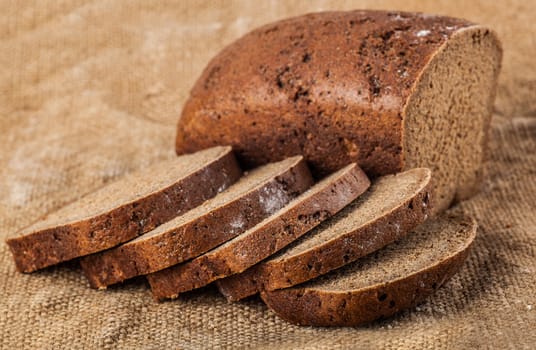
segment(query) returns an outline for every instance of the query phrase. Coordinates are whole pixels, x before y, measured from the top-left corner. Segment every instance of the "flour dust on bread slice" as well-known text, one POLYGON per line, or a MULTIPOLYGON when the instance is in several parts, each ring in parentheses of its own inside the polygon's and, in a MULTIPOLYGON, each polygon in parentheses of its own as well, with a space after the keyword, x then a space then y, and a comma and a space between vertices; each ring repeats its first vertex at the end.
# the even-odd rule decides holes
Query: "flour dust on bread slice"
POLYGON ((281 208, 291 200, 312 186, 313 180, 305 161, 300 155, 275 163, 268 164, 250 172, 226 190, 201 205, 139 237, 118 247, 81 259, 82 268, 92 287, 102 288, 129 278, 158 271, 195 257, 223 243, 255 225, 281 208))
POLYGON ((241 175, 241 171, 232 152, 231 147, 215 147, 207 150, 157 163, 123 177, 91 193, 51 214, 32 225, 23 229, 6 241, 13 254, 17 269, 22 272, 30 272, 68 260, 107 249, 134 238, 204 202, 237 181, 241 175))
POLYGON ((180 293, 204 286, 218 279, 243 271, 278 251, 342 209, 370 187, 370 182, 362 170, 355 164, 351 164, 325 178, 281 209, 252 228, 212 250, 190 261, 147 275, 155 299, 176 298, 180 293))
POLYGON ((353 263, 310 282, 290 288, 261 293, 262 299, 276 314, 292 323, 303 325, 324 326, 357 326, 378 319, 388 317, 402 310, 414 306, 433 293, 459 270, 466 258, 476 235, 477 224, 474 220, 461 216, 451 216, 445 215, 427 221, 403 239, 353 263))
POLYGON ((426 219, 430 212, 431 172, 423 167, 379 178, 372 184, 368 191, 332 218, 326 221, 272 257, 239 274, 217 281, 219 290, 232 302, 264 290, 273 290, 292 286, 309 280, 347 264, 400 238, 426 219))

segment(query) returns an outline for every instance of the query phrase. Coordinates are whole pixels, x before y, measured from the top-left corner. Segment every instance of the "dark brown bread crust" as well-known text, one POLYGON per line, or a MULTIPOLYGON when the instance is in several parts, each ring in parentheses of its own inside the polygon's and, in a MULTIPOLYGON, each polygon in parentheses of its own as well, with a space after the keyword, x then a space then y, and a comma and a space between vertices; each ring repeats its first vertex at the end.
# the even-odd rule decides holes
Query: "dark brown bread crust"
POLYGON ((476 224, 473 220, 472 230, 474 234, 467 246, 462 250, 442 261, 435 262, 423 270, 396 280, 357 290, 337 291, 327 291, 296 287, 268 292, 261 292, 262 299, 276 314, 289 322, 300 325, 323 326, 358 326, 379 319, 389 317, 402 310, 413 307, 432 294, 461 268, 468 255, 476 233, 476 224))
POLYGON ((392 211, 363 227, 359 227, 338 238, 322 244, 296 255, 287 258, 262 262, 241 273, 216 282, 221 293, 230 301, 236 301, 264 290, 273 290, 290 287, 309 280, 352 262, 387 245, 404 236, 427 218, 433 209, 430 204, 430 195, 433 184, 429 183, 416 196, 402 203, 392 211), (348 245, 347 241, 364 243, 348 245))
POLYGON ((375 11, 353 11, 316 13, 276 22, 254 30, 227 47, 210 62, 193 88, 178 125, 176 148, 178 154, 220 144, 232 144, 243 164, 251 166, 281 159, 290 155, 303 154, 311 165, 314 173, 327 174, 352 162, 357 162, 370 177, 398 172, 403 169, 404 161, 402 154, 404 107, 420 74, 436 51, 458 30, 472 24, 461 19, 412 13, 375 11))
POLYGON ((237 181, 242 173, 230 146, 227 151, 219 158, 197 171, 168 187, 132 202, 120 206, 106 213, 64 225, 38 231, 19 237, 8 239, 7 243, 11 249, 18 272, 30 272, 79 257, 107 249, 132 239, 179 215, 213 197, 220 191, 237 181))
POLYGON ((125 244, 113 249, 86 257, 81 260, 81 266, 92 287, 101 289, 107 286, 139 275, 143 275, 161 270, 197 256, 232 238, 240 233, 233 225, 233 221, 240 212, 245 219, 240 230, 246 230, 260 222, 269 214, 264 209, 260 199, 265 191, 283 192, 287 194, 289 200, 308 189, 314 182, 304 159, 300 158, 293 165, 265 184, 226 204, 212 210, 199 218, 193 219, 153 237, 125 244))
POLYGON ((168 298, 176 298, 180 293, 204 286, 215 280, 243 271, 281 249, 339 211, 365 191, 370 186, 370 182, 365 174, 355 163, 349 166, 320 191, 310 195, 290 209, 286 209, 280 214, 275 214, 252 229, 255 231, 235 243, 224 246, 185 263, 151 274, 147 276, 155 299, 160 300, 168 298))

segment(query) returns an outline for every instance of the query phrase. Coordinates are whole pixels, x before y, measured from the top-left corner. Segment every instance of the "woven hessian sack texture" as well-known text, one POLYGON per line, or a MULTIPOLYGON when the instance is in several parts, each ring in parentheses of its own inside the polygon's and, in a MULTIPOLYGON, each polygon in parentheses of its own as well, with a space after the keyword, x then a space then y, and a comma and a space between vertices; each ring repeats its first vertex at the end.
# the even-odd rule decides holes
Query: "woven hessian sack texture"
POLYGON ((386 348, 390 349, 531 348, 536 344, 536 128, 536 75, 533 19, 536 12, 529 2, 519 0, 511 2, 418 1, 288 2, 219 1, 213 2, 177 1, 156 2, 138 1, 12 1, 0 1, 0 250, 0 349, 31 348, 243 348, 386 348), (358 328, 319 328, 297 327, 280 320, 256 298, 230 305, 212 288, 188 294, 176 301, 156 304, 143 278, 101 292, 89 289, 76 262, 28 275, 17 273, 4 238, 40 217, 124 174, 174 155, 175 124, 189 89, 209 59, 225 45, 256 26, 285 17, 323 9, 386 8, 424 11, 463 17, 495 28, 504 43, 504 59, 490 139, 490 149, 480 194, 453 209, 475 216, 480 225, 476 245, 462 271, 430 300, 391 319, 358 328))

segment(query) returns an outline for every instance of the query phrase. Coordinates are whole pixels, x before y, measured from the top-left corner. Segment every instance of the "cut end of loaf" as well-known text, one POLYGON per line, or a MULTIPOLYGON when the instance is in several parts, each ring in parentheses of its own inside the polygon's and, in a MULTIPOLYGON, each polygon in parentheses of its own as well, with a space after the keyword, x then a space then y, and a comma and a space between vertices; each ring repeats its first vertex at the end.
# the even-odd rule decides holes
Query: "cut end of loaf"
POLYGON ((414 88, 415 92, 408 101, 404 109, 405 117, 404 121, 405 137, 403 141, 404 157, 404 169, 419 167, 427 167, 433 170, 435 187, 435 212, 442 212, 454 201, 465 199, 472 195, 476 189, 480 177, 487 137, 486 132, 490 121, 497 78, 499 72, 502 52, 499 40, 494 32, 482 26, 472 26, 458 31, 438 50, 421 74, 414 88))

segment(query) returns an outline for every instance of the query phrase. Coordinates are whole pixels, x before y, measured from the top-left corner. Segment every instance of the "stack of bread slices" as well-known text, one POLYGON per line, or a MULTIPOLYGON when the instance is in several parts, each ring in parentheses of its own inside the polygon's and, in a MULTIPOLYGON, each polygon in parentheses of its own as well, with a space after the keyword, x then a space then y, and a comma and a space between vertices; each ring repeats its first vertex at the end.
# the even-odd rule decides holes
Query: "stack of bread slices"
POLYGON ((500 44, 491 30, 459 19, 401 12, 355 11, 319 13, 285 20, 259 28, 227 47, 210 62, 192 91, 179 122, 176 147, 180 156, 128 175, 22 229, 7 240, 19 272, 33 272, 77 257, 91 286, 100 289, 140 275, 146 276, 156 300, 175 299, 182 293, 214 283, 227 299, 234 302, 256 294, 277 314, 293 323, 309 325, 357 325, 390 315, 423 301, 460 269, 475 238, 477 225, 471 218, 444 212, 453 202, 469 197, 478 185, 501 54, 500 44))

